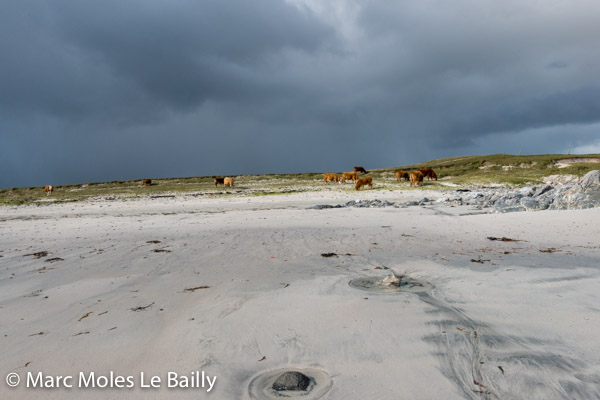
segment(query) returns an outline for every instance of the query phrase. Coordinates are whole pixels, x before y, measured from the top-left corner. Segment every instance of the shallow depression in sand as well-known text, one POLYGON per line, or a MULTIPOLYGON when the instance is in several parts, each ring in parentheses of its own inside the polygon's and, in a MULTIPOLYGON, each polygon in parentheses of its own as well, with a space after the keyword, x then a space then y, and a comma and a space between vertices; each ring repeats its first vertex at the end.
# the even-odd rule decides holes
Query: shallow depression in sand
POLYGON ((283 398, 313 400, 322 398, 331 388, 333 384, 332 380, 326 372, 318 369, 308 368, 287 368, 263 372, 251 380, 248 391, 251 398, 256 400, 275 399, 281 400, 283 398), (305 375, 310 379, 310 383, 306 390, 278 390, 273 389, 273 385, 277 378, 289 371, 296 371, 305 375))
POLYGON ((425 281, 405 276, 403 276, 400 285, 387 285, 381 284, 382 278, 380 275, 375 277, 368 277, 358 278, 350 281, 349 285, 354 288, 371 292, 382 293, 390 293, 409 292, 416 293, 425 292, 433 288, 433 285, 425 281))

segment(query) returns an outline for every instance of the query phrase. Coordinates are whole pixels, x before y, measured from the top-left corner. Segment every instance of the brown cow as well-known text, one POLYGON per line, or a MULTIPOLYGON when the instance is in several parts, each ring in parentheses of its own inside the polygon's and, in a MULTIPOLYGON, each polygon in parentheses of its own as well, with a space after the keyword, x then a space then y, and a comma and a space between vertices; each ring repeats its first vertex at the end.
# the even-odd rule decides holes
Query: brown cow
POLYGON ((404 179, 407 181, 409 181, 409 173, 405 171, 397 171, 396 174, 396 180, 399 181, 400 179, 404 179))
POLYGON ((214 181, 215 185, 216 188, 218 184, 220 184, 224 185, 224 179, 226 178, 222 177, 214 177, 214 181))
POLYGON ((52 193, 54 189, 55 188, 51 185, 46 185, 44 189, 47 196, 52 194, 52 193))
POLYGON ((334 173, 324 173, 324 182, 334 181, 339 183, 340 181, 340 177, 338 174, 334 173))
POLYGON ((358 180, 358 176, 357 172, 343 172, 342 174, 341 183, 345 183, 346 180, 350 180, 354 182, 358 180))
POLYGON ((364 174, 368 173, 367 172, 362 166, 355 166, 354 168, 354 172, 360 172, 364 174))
POLYGON ((362 187, 368 185, 372 190, 372 177, 363 177, 365 178, 358 179, 356 184, 355 189, 358 190, 362 187))
POLYGON ((234 183, 234 178, 232 177, 225 177, 224 180, 224 186, 226 186, 233 187, 234 183))
POLYGON ((428 168, 424 169, 419 169, 418 171, 420 172, 426 177, 430 180, 433 179, 437 181, 437 176, 433 170, 434 169, 428 168))
POLYGON ((142 185, 144 186, 148 186, 152 185, 152 180, 150 179, 143 179, 142 181, 142 185))
POLYGON ((414 171, 410 173, 410 187, 414 186, 416 187, 420 182, 422 185, 423 181, 424 175, 419 171, 414 171))

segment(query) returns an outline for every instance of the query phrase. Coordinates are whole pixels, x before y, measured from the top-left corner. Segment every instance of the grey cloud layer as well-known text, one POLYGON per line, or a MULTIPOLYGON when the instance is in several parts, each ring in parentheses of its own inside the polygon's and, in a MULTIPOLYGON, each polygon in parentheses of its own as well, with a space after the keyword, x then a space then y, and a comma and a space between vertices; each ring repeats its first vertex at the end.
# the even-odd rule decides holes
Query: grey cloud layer
POLYGON ((23 6, 15 2, 3 4, 2 21, 16 40, 6 44, 13 56, 1 73, 9 88, 2 96, 2 103, 8 107, 19 107, 28 112, 33 108, 55 115, 70 117, 91 114, 104 118, 119 116, 125 120, 143 118, 144 110, 162 111, 166 109, 179 110, 197 106, 208 100, 244 101, 278 91, 262 66, 265 58, 286 48, 314 51, 332 31, 312 16, 278 0, 258 0, 253 2, 193 1, 164 2, 158 1, 105 1, 101 2, 55 1, 39 10, 35 1, 23 6))
POLYGON ((589 126, 600 121, 600 55, 596 50, 600 29, 597 19, 600 3, 589 1, 539 3, 476 1, 333 1, 328 6, 354 8, 345 16, 351 35, 334 18, 316 8, 294 5, 281 0, 231 1, 66 1, 7 0, 0 3, 0 50, 5 56, 0 64, 0 126, 3 144, 0 149, 1 186, 8 186, 136 177, 339 169, 358 163, 383 167, 471 151, 490 152, 484 144, 486 135, 506 135, 505 151, 534 148, 545 128, 564 127, 564 134, 553 133, 553 141, 540 141, 537 152, 556 152, 600 138, 577 126, 589 126), (115 151, 115 146, 137 146, 141 151, 115 151), (49 156, 48 147, 64 157, 49 156), (92 149, 93 157, 82 155, 92 149))

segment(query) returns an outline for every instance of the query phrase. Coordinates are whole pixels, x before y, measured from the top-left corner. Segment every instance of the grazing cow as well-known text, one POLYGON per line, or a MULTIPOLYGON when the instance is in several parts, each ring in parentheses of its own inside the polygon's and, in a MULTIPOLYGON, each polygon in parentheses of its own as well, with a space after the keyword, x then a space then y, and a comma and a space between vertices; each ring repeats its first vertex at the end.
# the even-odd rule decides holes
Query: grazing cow
POLYGON ((366 177, 358 179, 356 184, 355 189, 358 190, 362 187, 368 185, 372 190, 372 177, 366 177))
POLYGON ((334 181, 339 183, 340 181, 340 177, 338 174, 334 173, 324 173, 324 182, 334 181))
POLYGON ((52 193, 54 189, 52 185, 46 185, 44 189, 47 196, 52 194, 52 193))
POLYGON ((416 187, 420 182, 422 185, 423 181, 424 175, 419 171, 414 171, 410 173, 410 187, 414 186, 416 187))
POLYGON ((358 176, 357 172, 343 172, 342 174, 341 183, 345 183, 346 180, 350 180, 354 182, 358 180, 358 176))
POLYGON ((232 177, 225 177, 224 180, 224 186, 226 186, 233 187, 234 183, 234 178, 232 177))
POLYGON ((216 188, 218 184, 220 184, 224 185, 224 179, 226 178, 222 177, 214 177, 214 181, 215 185, 216 188))
POLYGON ((368 173, 367 172, 362 166, 355 166, 354 168, 354 172, 360 172, 364 174, 368 173))
POLYGON ((433 179, 437 181, 437 176, 433 170, 434 169, 428 168, 426 169, 419 169, 418 171, 420 172, 426 177, 430 180, 433 179))
POLYGON ((397 171, 396 174, 396 180, 399 181, 400 179, 404 179, 407 181, 409 181, 409 173, 405 171, 397 171))
POLYGON ((152 180, 150 179, 143 179, 142 184, 144 186, 148 186, 152 185, 152 180))

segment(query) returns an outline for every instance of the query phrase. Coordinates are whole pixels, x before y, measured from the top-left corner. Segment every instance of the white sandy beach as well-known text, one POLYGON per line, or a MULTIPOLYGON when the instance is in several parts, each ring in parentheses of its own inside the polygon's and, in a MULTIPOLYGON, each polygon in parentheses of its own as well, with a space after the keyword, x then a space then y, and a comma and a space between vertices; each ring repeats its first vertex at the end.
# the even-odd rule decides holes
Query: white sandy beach
MULTIPOLYGON (((323 399, 600 399, 600 209, 483 214, 469 207, 443 207, 306 209, 317 204, 337 204, 358 198, 399 200, 420 199, 422 191, 366 191, 355 194, 336 192, 300 193, 282 196, 211 198, 184 197, 130 200, 98 200, 79 203, 0 208, 0 398, 5 399, 199 399, 251 399, 248 388, 255 377, 272 370, 314 369, 324 371, 333 382, 323 399), (354 278, 389 275, 390 270, 430 283, 433 288, 419 293, 377 293, 358 290, 347 284, 354 278), (77 388, 79 373, 109 376, 109 372, 134 379, 133 388, 77 388), (168 372, 189 376, 195 371, 217 378, 212 388, 167 388, 168 372), (26 388, 27 373, 49 376, 73 376, 73 388, 26 388), (159 388, 140 388, 140 373, 163 379, 159 388), (22 379, 17 388, 9 387, 4 378, 13 371, 22 379), (487 236, 514 238, 515 242, 490 241, 487 236), (47 250, 43 258, 27 255, 47 250), (339 256, 321 257, 321 253, 335 253, 339 256)), ((442 195, 427 191, 430 198, 442 195)))

